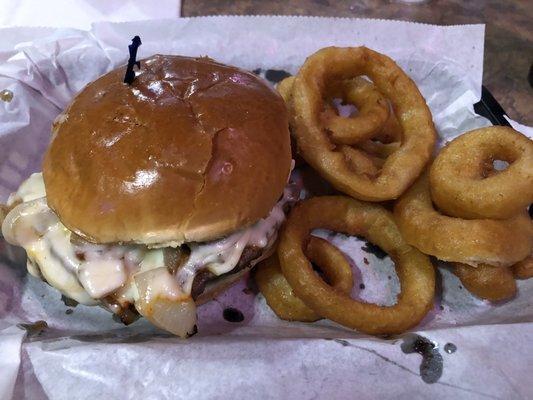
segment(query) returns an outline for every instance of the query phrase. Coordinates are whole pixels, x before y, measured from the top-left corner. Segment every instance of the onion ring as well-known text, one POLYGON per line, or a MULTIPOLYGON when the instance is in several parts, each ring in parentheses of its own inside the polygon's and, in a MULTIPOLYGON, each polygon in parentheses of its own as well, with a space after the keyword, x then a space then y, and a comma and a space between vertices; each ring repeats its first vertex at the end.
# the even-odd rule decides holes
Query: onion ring
POLYGON ((283 275, 280 268, 277 254, 274 255, 263 261, 255 268, 254 278, 259 290, 265 298, 268 305, 271 308, 278 318, 288 321, 314 322, 322 318, 305 305, 295 294, 283 275))
MULTIPOLYGON (((254 277, 258 287, 270 307, 280 319, 291 321, 313 322, 322 318, 302 302, 294 293, 281 271, 277 254, 263 261, 256 267, 254 277)), ((327 241, 316 237, 311 237, 308 244, 306 254, 312 261, 320 267, 333 288, 349 295, 353 286, 353 274, 349 263, 343 253, 327 241)))
POLYGON ((402 128, 397 118, 394 110, 391 105, 389 117, 383 126, 381 131, 373 138, 384 144, 388 144, 395 143, 398 148, 401 143, 402 139, 402 128))
MULTIPOLYGON (((337 141, 340 150, 345 156, 353 170, 370 178, 374 178, 378 176, 384 163, 384 159, 399 148, 401 139, 401 127, 394 113, 390 111, 390 107, 387 100, 376 88, 372 83, 360 77, 353 80, 348 80, 341 83, 341 88, 334 91, 336 96, 340 96, 345 100, 359 107, 364 107, 362 117, 368 122, 371 117, 381 113, 381 111, 374 112, 365 105, 367 100, 372 99, 379 104, 378 108, 385 109, 388 117, 384 122, 381 118, 379 128, 377 130, 378 122, 374 123, 372 132, 380 131, 372 137, 380 141, 366 140, 357 145, 362 149, 342 144, 343 140, 337 141)), ((292 87, 295 78, 291 76, 286 78, 278 84, 276 88, 285 101, 288 107, 290 107, 292 87)), ((333 107, 329 106, 324 113, 330 121, 341 121, 347 118, 339 117, 333 107)), ((331 131, 331 139, 335 142, 335 131, 331 131)), ((365 137, 357 136, 353 141, 357 142, 365 137)), ((346 133, 350 135, 351 130, 348 126, 346 133)), ((350 121, 346 124, 350 125, 355 122, 350 121)))
POLYGON ((530 254, 532 242, 531 237, 532 228, 529 217, 525 211, 507 220, 500 220, 480 219, 468 220, 451 217, 442 214, 433 207, 430 196, 428 176, 425 174, 395 203, 394 214, 401 232, 407 242, 426 254, 432 255, 444 261, 458 262, 474 266, 485 264, 502 267, 508 267, 524 258, 530 254))
MULTIPOLYGON (((396 143, 392 146, 384 146, 385 151, 381 150, 379 145, 391 144, 394 142, 401 142, 401 127, 394 113, 390 108, 386 99, 377 89, 372 83, 360 77, 358 77, 351 81, 344 81, 341 90, 343 99, 359 107, 366 106, 364 102, 368 97, 373 98, 380 104, 387 102, 386 110, 388 117, 379 127, 371 138, 379 140, 380 144, 373 141, 361 141, 360 137, 356 139, 352 142, 361 145, 367 143, 372 152, 378 153, 382 157, 386 157, 398 148, 401 143, 396 143)), ((289 107, 292 96, 292 88, 295 77, 291 76, 284 79, 277 84, 276 88, 289 107)), ((335 110, 331 107, 327 107, 326 112, 330 119, 337 117, 342 120, 344 118, 338 116, 335 110)), ((335 133, 333 131, 332 138, 335 142, 335 133)), ((342 144, 342 140, 335 143, 342 144)))
POLYGON ((429 160, 436 140, 436 134, 431 115, 423 97, 412 80, 389 58, 364 47, 352 48, 340 48, 330 47, 318 51, 307 59, 296 76, 293 87, 291 105, 293 112, 294 134, 297 140, 299 150, 308 163, 339 190, 353 197, 370 201, 383 201, 398 198, 420 174, 429 160), (378 89, 391 103, 403 131, 403 139, 400 148, 387 158, 379 176, 373 180, 352 170, 342 153, 335 149, 321 121, 324 90, 332 81, 349 79, 360 75, 366 75, 371 78, 378 89))
POLYGON ((338 146, 338 149, 343 153, 351 168, 358 174, 366 176, 371 179, 377 178, 381 172, 384 164, 387 157, 399 148, 400 143, 396 142, 386 144, 370 140, 359 144, 358 147, 342 145, 338 146))
POLYGON ((367 153, 371 156, 377 157, 383 159, 388 157, 396 151, 398 150, 401 144, 400 142, 396 142, 384 143, 370 140, 359 144, 358 147, 367 153))
POLYGON ((416 325, 432 307, 435 289, 435 271, 428 257, 406 243, 403 239, 390 213, 380 206, 361 202, 344 196, 314 197, 297 205, 291 212, 281 234, 278 249, 278 255, 282 272, 297 296, 316 313, 347 327, 369 334, 391 334, 400 333, 416 325), (395 305, 389 307, 366 303, 352 299, 347 295, 333 289, 318 277, 304 253, 304 249, 312 229, 323 228, 351 235, 361 235, 387 252, 393 260, 401 285, 401 292, 395 305))
POLYGON ((475 130, 465 133, 452 141, 439 153, 430 170, 430 182, 432 199, 443 212, 449 215, 469 219, 480 218, 507 219, 524 210, 533 200, 533 141, 509 127, 495 126, 475 130), (489 164, 491 171, 493 160, 505 160, 510 165, 504 170, 487 177, 483 170, 484 165, 489 164))
POLYGON ((512 266, 512 270, 515 278, 520 279, 528 279, 533 277, 533 256, 530 256, 512 266))
POLYGON ((284 79, 276 85, 276 89, 280 95, 281 95, 287 105, 289 105, 291 100, 292 88, 294 81, 295 77, 294 76, 290 76, 284 79))
POLYGON ((335 109, 328 107, 323 111, 321 116, 323 125, 329 133, 332 141, 338 144, 352 145, 374 137, 381 131, 389 118, 390 108, 388 101, 375 87, 372 83, 361 77, 357 77, 354 79, 343 82, 342 87, 342 99, 347 102, 356 106, 358 110, 357 116, 343 117, 338 115, 335 109))
POLYGON ((381 168, 384 162, 384 160, 378 157, 370 155, 359 149, 349 146, 345 145, 341 145, 339 148, 354 171, 360 174, 368 176, 370 178, 374 178, 378 176, 381 168))
POLYGON ((477 297, 494 302, 505 300, 514 297, 517 291, 516 282, 510 268, 495 267, 490 265, 482 264, 477 267, 472 267, 468 265, 460 263, 453 263, 454 274, 458 277, 466 289, 471 293, 477 297))

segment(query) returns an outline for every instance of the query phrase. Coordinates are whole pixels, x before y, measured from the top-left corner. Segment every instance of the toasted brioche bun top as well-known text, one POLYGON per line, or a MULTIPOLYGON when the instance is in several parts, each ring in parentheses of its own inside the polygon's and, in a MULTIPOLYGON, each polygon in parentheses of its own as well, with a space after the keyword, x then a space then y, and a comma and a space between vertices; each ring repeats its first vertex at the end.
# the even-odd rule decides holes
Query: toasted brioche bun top
POLYGON ((156 55, 143 60, 132 85, 123 84, 125 66, 109 72, 85 87, 53 125, 53 138, 44 159, 43 172, 48 203, 67 228, 95 243, 128 242, 159 245, 167 242, 204 241, 221 237, 265 217, 281 195, 289 174, 291 161, 287 112, 282 98, 263 81, 251 73, 204 58, 156 55))

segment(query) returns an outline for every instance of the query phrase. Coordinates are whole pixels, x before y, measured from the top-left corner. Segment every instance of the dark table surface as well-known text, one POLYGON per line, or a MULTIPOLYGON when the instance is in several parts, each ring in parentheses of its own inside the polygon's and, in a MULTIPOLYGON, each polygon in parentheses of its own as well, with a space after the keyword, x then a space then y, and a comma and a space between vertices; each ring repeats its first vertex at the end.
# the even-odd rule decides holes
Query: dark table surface
POLYGON ((528 74, 533 62, 533 0, 478 0, 474 1, 444 0, 433 0, 412 4, 382 0, 272 0, 182 0, 182 16, 219 15, 256 15, 260 14, 329 16, 363 18, 381 18, 413 21, 426 23, 447 25, 481 23, 486 24, 484 72, 483 82, 507 112, 510 117, 524 124, 533 126, 533 89, 528 80, 528 74))

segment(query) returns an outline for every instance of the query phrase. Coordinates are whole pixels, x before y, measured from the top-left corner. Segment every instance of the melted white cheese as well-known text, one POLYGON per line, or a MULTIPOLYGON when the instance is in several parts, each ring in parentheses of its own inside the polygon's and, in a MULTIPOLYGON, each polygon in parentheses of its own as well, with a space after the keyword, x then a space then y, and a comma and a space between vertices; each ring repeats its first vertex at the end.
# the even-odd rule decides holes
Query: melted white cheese
POLYGON ((47 282, 67 296, 83 304, 95 304, 94 300, 79 283, 76 274, 78 263, 70 242, 70 232, 59 221, 55 215, 48 207, 44 197, 19 204, 8 213, 2 225, 2 234, 8 242, 23 247, 26 251, 32 267, 27 270, 33 275, 45 278, 47 282))
POLYGON ((297 200, 299 193, 293 185, 288 185, 285 189, 282 197, 266 217, 247 229, 240 230, 229 236, 219 240, 205 243, 195 243, 189 244, 191 251, 188 261, 181 267, 176 276, 179 283, 183 288, 185 292, 190 293, 194 278, 200 269, 207 268, 216 275, 221 275, 230 271, 236 266, 244 250, 248 246, 255 246, 261 248, 269 247, 276 239, 278 230, 285 219, 285 214, 283 209, 286 204, 297 200))
POLYGON ((8 206, 12 206, 14 203, 31 201, 46 196, 44 181, 42 177, 42 173, 33 173, 29 178, 22 183, 17 191, 9 196, 7 203, 8 206))
MULTIPOLYGON (((53 286, 69 297, 83 304, 95 304, 97 300, 112 293, 120 303, 133 302, 139 299, 139 291, 135 284, 136 276, 155 269, 165 267, 163 249, 149 249, 140 245, 98 245, 84 242, 79 244, 70 242, 71 233, 59 220, 55 213, 47 206, 46 201, 42 174, 34 174, 21 185, 18 191, 10 196, 8 204, 20 203, 8 213, 2 225, 2 233, 9 243, 23 247, 27 252, 30 261, 28 271, 39 278, 40 274, 53 286)), ((217 276, 230 271, 236 266, 246 246, 270 247, 276 239, 277 231, 285 218, 283 207, 289 202, 297 200, 300 191, 288 184, 282 197, 267 216, 250 227, 236 232, 228 237, 213 242, 189 244, 191 251, 188 261, 178 270, 173 282, 168 281, 169 274, 147 274, 155 279, 145 286, 152 292, 170 299, 190 295, 194 278, 200 269, 207 268, 217 276)))
POLYGON ((82 262, 78 269, 78 277, 82 285, 91 297, 98 299, 110 294, 118 289, 125 284, 128 278, 124 264, 121 259, 111 259, 107 260, 98 260, 82 262))

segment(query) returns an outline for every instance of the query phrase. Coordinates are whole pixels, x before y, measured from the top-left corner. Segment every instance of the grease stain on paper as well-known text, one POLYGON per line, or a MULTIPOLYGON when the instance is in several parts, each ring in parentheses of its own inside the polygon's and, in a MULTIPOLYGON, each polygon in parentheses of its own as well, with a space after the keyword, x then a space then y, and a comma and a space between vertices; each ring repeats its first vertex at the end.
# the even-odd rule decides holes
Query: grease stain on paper
POLYGON ((223 310, 223 317, 226 321, 233 322, 241 322, 244 320, 244 316, 242 312, 236 308, 228 307, 223 310))
POLYGON ((4 102, 8 103, 12 101, 14 95, 12 91, 10 90, 5 89, 0 91, 0 100, 4 102))
POLYGON ((64 295, 61 295, 61 301, 68 307, 72 307, 72 308, 76 307, 79 303, 77 301, 70 298, 64 295))
POLYGON ((366 242, 364 246, 362 246, 361 250, 374 255, 376 257, 381 260, 388 256, 389 255, 385 252, 378 246, 370 242, 366 242))
POLYGON ((457 346, 455 344, 451 343, 446 343, 444 347, 444 351, 448 354, 452 354, 456 352, 457 348, 457 346))
POLYGON ((48 326, 48 325, 45 320, 41 320, 31 323, 23 323, 17 324, 17 328, 23 329, 27 331, 27 336, 30 337, 37 336, 41 334, 48 326))
POLYGON ((423 381, 429 384, 437 382, 443 374, 443 358, 439 351, 437 344, 422 336, 414 334, 404 336, 401 346, 402 351, 407 354, 416 353, 420 354, 422 357, 422 361, 420 365, 420 375, 423 381))
POLYGON ((284 79, 291 76, 291 74, 284 70, 268 69, 265 73, 265 78, 271 82, 276 83, 278 83, 284 79))

